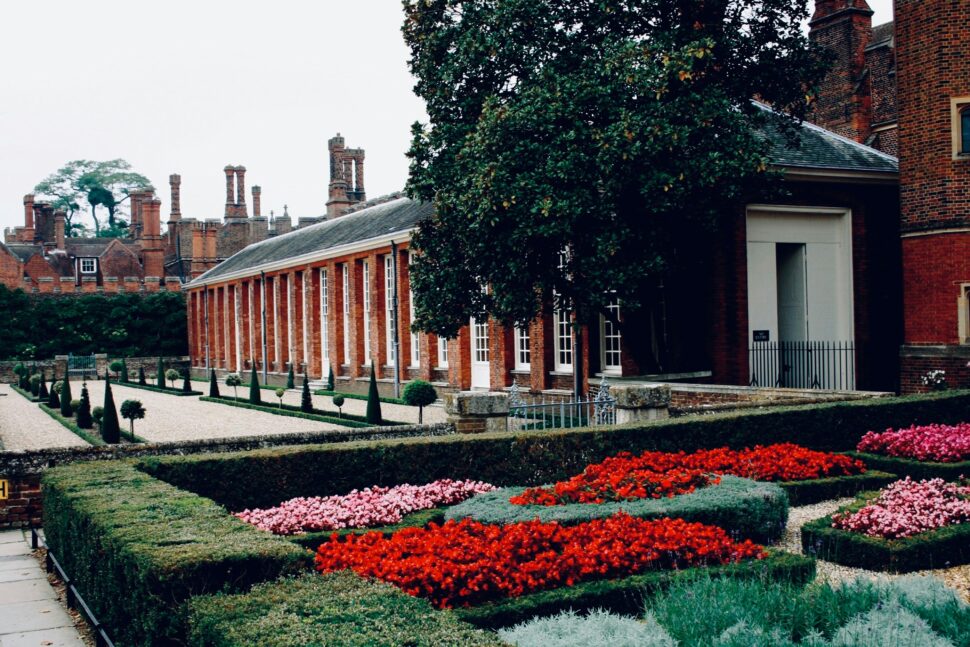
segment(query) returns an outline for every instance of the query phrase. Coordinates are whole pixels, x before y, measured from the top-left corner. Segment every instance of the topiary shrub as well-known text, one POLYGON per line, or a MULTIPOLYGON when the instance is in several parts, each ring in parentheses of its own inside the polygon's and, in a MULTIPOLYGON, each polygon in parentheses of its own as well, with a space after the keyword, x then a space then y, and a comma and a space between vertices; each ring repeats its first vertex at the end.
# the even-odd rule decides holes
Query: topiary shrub
POLYGON ((431 384, 422 380, 412 380, 405 388, 402 395, 403 399, 407 405, 419 407, 419 424, 423 424, 423 408, 435 402, 438 397, 437 392, 431 384))
POLYGON ((302 412, 309 413, 313 413, 313 407, 311 393, 309 387, 309 381, 306 372, 304 372, 301 397, 301 403, 300 407, 302 412))
POLYGON ((129 383, 129 372, 127 368, 126 360, 122 357, 121 364, 122 362, 121 377, 121 383, 129 383))
POLYGON ((68 377, 66 377, 62 382, 62 387, 59 395, 61 408, 60 410, 63 417, 70 417, 73 415, 72 402, 72 397, 70 383, 68 377))
POLYGON ((29 379, 29 388, 30 392, 34 398, 39 397, 39 387, 42 379, 40 374, 32 374, 29 379))
POLYGON ((372 359, 371 366, 370 378, 366 414, 366 423, 379 425, 382 420, 381 404, 379 394, 377 387, 374 363, 372 359))
POLYGON ((261 404, 261 396, 257 373, 254 362, 251 373, 249 400, 250 404, 261 404))
POLYGON ((49 397, 49 393, 46 382, 46 377, 44 372, 42 371, 40 375, 41 379, 38 388, 38 396, 37 396, 40 400, 45 401, 49 397))
POLYGON ((282 388, 278 388, 275 390, 275 394, 279 401, 279 408, 282 409, 282 399, 286 392, 286 389, 282 388))
POLYGON ((110 378, 106 375, 102 422, 100 428, 102 439, 107 443, 116 443, 120 442, 120 426, 111 388, 110 378))
POLYGON ((341 394, 335 394, 332 398, 333 405, 338 408, 338 415, 342 418, 342 407, 345 403, 345 397, 341 394))
POLYGON ((295 381, 294 368, 292 363, 290 363, 287 378, 286 385, 286 389, 291 389, 295 388, 295 381))
POLYGON ((80 429, 89 429, 93 428, 93 421, 91 409, 89 393, 87 388, 86 383, 82 383, 81 395, 79 405, 76 410, 76 423, 80 429))
POLYGON ((72 409, 72 414, 76 413, 76 412, 80 405, 80 399, 73 399, 70 401, 71 411, 72 409))
POLYGON ((129 420, 130 424, 130 430, 131 440, 135 441, 134 428, 134 421, 145 417, 146 411, 140 400, 126 400, 121 404, 120 413, 122 417, 129 420))
POLYGON ((191 386, 190 376, 190 372, 188 369, 183 372, 183 378, 182 393, 189 393, 192 391, 191 386))
POLYGON ((163 361, 161 357, 157 357, 156 376, 156 386, 161 388, 165 388, 165 371, 163 361))
POLYGON ((147 385, 146 377, 143 366, 139 366, 138 373, 138 384, 143 386, 147 385))
MULTIPOLYGON (((176 380, 180 377, 180 373, 176 369, 172 368, 165 371, 165 377, 171 384, 171 388, 174 388, 176 380)), ((163 388, 165 383, 163 382, 163 388)))
POLYGON ((91 412, 92 420, 98 425, 100 430, 103 419, 104 413, 104 408, 101 406, 95 406, 91 412))
POLYGON ((112 361, 109 365, 109 369, 115 374, 116 378, 120 380, 122 375, 123 371, 125 371, 125 366, 123 361, 119 359, 112 361))
MULTIPOLYGON (((237 389, 242 383, 240 375, 232 373, 226 376, 225 381, 226 385, 233 388, 234 394, 234 399, 238 399, 237 389)), ((219 397, 218 392, 218 386, 216 389, 217 396, 211 396, 211 388, 210 391, 210 397, 219 397)))
POLYGON ((325 388, 329 391, 333 391, 335 387, 334 375, 333 370, 331 365, 328 365, 328 376, 325 388))
POLYGON ((218 383, 214 369, 210 369, 209 392, 208 396, 216 398, 220 397, 218 383))
POLYGON ((60 405, 59 392, 62 387, 62 383, 59 381, 52 383, 49 393, 49 397, 47 403, 48 407, 55 410, 60 410, 60 405))

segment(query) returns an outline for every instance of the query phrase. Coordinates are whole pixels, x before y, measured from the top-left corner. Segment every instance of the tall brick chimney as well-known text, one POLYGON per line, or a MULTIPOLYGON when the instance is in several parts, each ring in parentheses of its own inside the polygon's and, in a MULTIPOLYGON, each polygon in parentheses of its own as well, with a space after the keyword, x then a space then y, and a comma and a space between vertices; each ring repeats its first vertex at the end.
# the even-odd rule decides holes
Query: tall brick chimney
POLYGON ((240 165, 235 167, 236 183, 236 193, 235 216, 243 218, 248 217, 248 211, 246 203, 245 188, 245 178, 246 168, 240 165))
POLYGON ((252 191, 253 209, 253 217, 257 218, 261 217, 261 187, 258 185, 254 185, 251 190, 252 191))
POLYGON ((872 116, 872 102, 870 82, 867 73, 865 51, 872 39, 872 11, 866 0, 816 0, 815 11, 810 23, 809 37, 811 41, 832 52, 835 58, 831 69, 821 84, 818 99, 809 118, 813 122, 846 137, 863 143, 871 136, 872 116))
POLYGON ((223 168, 226 176, 226 194, 225 217, 229 218, 235 216, 235 200, 234 189, 235 167, 228 165, 223 168))
POLYGON ((171 194, 170 217, 169 222, 175 222, 181 220, 180 203, 180 189, 181 179, 179 174, 171 174, 169 179, 171 194))
POLYGON ((25 224, 22 234, 23 238, 21 242, 33 243, 35 236, 34 211, 34 202, 35 198, 34 194, 28 194, 23 197, 25 224))
POLYGON ((143 265, 145 277, 164 277, 164 250, 162 244, 160 232, 160 221, 161 201, 154 197, 150 197, 142 203, 143 217, 143 225, 142 248, 143 265))
POLYGON ((327 218, 334 218, 344 214, 351 205, 366 200, 363 177, 363 165, 365 153, 363 149, 346 149, 344 137, 337 133, 328 143, 330 162, 330 178, 327 207, 327 218))
POLYGON ((65 232, 66 212, 59 210, 54 212, 54 228, 55 248, 62 251, 66 249, 65 242, 65 232))

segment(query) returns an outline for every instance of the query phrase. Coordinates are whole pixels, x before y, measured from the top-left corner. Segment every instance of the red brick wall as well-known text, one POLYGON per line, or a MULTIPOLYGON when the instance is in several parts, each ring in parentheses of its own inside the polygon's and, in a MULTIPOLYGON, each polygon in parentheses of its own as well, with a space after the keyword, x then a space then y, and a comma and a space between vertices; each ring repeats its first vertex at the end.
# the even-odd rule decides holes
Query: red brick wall
POLYGON ((39 474, 8 478, 10 489, 7 499, 0 499, 0 528, 35 526, 40 526, 41 522, 42 502, 40 480, 39 474))
POLYGON ((906 237, 902 242, 903 251, 905 320, 904 339, 907 344, 960 344, 958 322, 958 301, 960 297, 961 283, 970 283, 970 233, 951 233, 947 234, 906 237))

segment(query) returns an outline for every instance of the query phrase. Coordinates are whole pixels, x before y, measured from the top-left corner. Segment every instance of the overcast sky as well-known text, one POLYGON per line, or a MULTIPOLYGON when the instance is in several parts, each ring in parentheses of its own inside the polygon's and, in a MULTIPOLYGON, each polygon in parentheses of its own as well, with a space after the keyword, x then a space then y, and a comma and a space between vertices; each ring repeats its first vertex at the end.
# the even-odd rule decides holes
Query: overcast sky
MULTIPOLYGON (((169 214, 168 175, 182 175, 182 213, 184 217, 221 218, 225 206, 225 164, 246 165, 247 203, 251 186, 261 185, 264 216, 288 203, 291 217, 321 215, 325 210, 328 176, 327 140, 339 130, 350 147, 366 148, 365 187, 370 198, 401 189, 406 181, 409 126, 424 117, 423 104, 413 95, 400 28, 402 13, 399 0, 318 1, 180 0, 147 3, 116 0, 48 0, 4 3, 0 34, 0 228, 23 224, 22 198, 37 182, 69 160, 123 158, 154 183, 162 202, 163 222, 169 214)), ((870 0, 877 24, 891 19, 891 0, 870 0)))

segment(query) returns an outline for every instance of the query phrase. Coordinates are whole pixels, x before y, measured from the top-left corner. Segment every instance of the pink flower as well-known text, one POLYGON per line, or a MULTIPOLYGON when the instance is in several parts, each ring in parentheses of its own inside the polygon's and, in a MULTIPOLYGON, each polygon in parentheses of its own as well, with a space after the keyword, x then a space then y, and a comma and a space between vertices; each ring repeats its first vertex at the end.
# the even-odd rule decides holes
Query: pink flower
POLYGON ((948 526, 970 521, 970 487, 946 483, 941 478, 915 482, 907 478, 887 486, 876 499, 855 513, 838 513, 833 516, 832 527, 889 539, 902 538, 948 526))
POLYGON ((863 436, 856 448, 860 451, 883 454, 889 456, 910 458, 922 461, 957 462, 970 459, 970 424, 962 423, 954 426, 942 425, 913 426, 906 429, 895 430, 891 429, 881 433, 869 432, 863 436))

